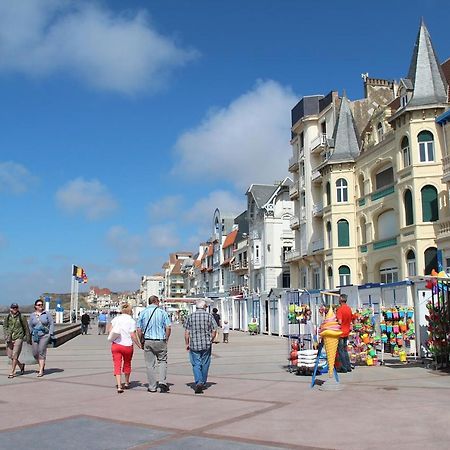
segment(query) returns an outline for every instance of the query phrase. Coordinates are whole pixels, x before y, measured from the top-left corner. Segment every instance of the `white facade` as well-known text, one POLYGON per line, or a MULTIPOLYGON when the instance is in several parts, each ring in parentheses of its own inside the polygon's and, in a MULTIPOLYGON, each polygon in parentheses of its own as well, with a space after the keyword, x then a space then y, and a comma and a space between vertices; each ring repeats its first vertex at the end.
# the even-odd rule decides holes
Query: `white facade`
POLYGON ((164 288, 164 276, 160 275, 154 275, 150 276, 142 276, 141 280, 140 291, 140 298, 143 304, 146 305, 150 296, 154 295, 158 297, 162 295, 164 288))

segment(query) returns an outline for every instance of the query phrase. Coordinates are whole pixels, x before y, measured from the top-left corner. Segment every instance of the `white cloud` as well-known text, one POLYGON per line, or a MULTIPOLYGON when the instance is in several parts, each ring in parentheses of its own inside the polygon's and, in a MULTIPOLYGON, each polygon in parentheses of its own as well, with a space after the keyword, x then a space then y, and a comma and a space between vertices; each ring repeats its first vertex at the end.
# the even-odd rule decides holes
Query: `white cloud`
POLYGON ((180 212, 182 201, 182 195, 173 195, 171 196, 167 196, 157 201, 153 202, 149 205, 148 209, 150 220, 155 221, 159 221, 172 218, 178 216, 180 212))
POLYGON ((27 191, 32 184, 36 181, 36 178, 29 172, 27 168, 20 164, 10 161, 6 162, 0 163, 0 192, 3 192, 17 194, 21 194, 27 191))
POLYGON ((115 268, 108 271, 102 278, 101 285, 106 286, 113 291, 132 290, 136 290, 139 288, 141 276, 134 270, 130 268, 115 268))
POLYGON ((113 212, 117 207, 117 203, 108 191, 106 187, 97 180, 86 181, 82 178, 78 178, 69 182, 57 191, 56 196, 56 202, 61 209, 70 214, 81 214, 91 220, 99 219, 113 212))
POLYGON ((184 65, 198 55, 197 51, 181 49, 175 41, 158 33, 151 24, 147 12, 141 11, 133 14, 128 10, 124 13, 116 13, 97 3, 82 1, 76 2, 64 0, 1 0, 0 5, 0 69, 18 72, 33 76, 46 76, 60 72, 80 78, 89 85, 96 88, 131 94, 145 90, 156 90, 166 83, 168 75, 176 68, 184 65))
POLYGON ((148 231, 148 236, 149 242, 151 247, 155 248, 166 249, 175 249, 179 245, 180 241, 175 224, 170 223, 168 224, 160 224, 151 226, 148 231))
POLYGON ((211 113, 198 127, 183 134, 176 143, 175 150, 179 157, 174 169, 177 175, 210 177, 210 179, 231 181, 238 188, 245 189, 252 183, 271 183, 284 178, 287 174, 288 160, 291 153, 289 142, 290 136, 290 111, 297 99, 290 90, 273 81, 257 82, 256 87, 234 101, 227 107, 211 113))
POLYGON ((137 235, 130 235, 128 231, 124 227, 118 226, 112 226, 107 233, 107 241, 118 254, 118 263, 125 265, 132 265, 137 264, 140 260, 140 251, 142 247, 142 238, 137 235))

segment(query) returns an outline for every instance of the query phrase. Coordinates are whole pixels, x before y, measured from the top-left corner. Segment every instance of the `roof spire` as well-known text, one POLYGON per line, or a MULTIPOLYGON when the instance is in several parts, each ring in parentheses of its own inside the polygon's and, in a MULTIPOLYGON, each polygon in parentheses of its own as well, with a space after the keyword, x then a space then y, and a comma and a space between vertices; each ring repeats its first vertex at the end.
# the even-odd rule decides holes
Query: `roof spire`
POLYGON ((414 48, 408 75, 414 87, 414 91, 409 106, 422 106, 439 103, 445 103, 447 100, 447 83, 444 76, 435 51, 432 44, 431 38, 422 18, 414 48))

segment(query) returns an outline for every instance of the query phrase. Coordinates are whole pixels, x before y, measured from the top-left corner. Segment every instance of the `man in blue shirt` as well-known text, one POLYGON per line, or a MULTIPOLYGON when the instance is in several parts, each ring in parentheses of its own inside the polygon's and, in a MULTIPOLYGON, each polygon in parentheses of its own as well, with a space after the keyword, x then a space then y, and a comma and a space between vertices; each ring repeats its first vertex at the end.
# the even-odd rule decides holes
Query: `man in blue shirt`
POLYGON ((107 320, 107 316, 104 310, 98 316, 98 334, 105 334, 106 330, 107 320))
POLYGON ((159 386, 161 394, 170 391, 166 381, 167 373, 167 346, 171 331, 171 323, 167 313, 163 309, 159 308, 159 298, 152 295, 149 299, 149 306, 140 313, 137 324, 137 328, 139 337, 144 336, 145 340, 144 347, 144 353, 148 382, 148 392, 156 392, 159 386))

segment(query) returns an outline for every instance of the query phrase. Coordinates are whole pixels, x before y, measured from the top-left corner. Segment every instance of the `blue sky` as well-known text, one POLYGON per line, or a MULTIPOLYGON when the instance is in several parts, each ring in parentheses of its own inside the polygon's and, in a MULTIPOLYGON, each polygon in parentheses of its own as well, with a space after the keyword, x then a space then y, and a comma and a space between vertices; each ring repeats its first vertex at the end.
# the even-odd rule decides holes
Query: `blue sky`
POLYGON ((439 1, 379 2, 367 8, 359 1, 231 0, 90 1, 42 0, 5 0, 0 3, 0 305, 14 301, 29 303, 44 291, 69 292, 71 264, 84 266, 91 284, 118 290, 136 290, 141 276, 159 271, 169 252, 177 250, 195 250, 199 242, 208 239, 214 208, 237 214, 245 209, 245 190, 251 182, 272 182, 287 176, 287 161, 290 156, 290 110, 302 96, 344 89, 352 100, 363 96, 361 72, 374 77, 397 79, 406 76, 421 16, 425 20, 441 62, 450 57, 448 26, 450 3, 439 1))

